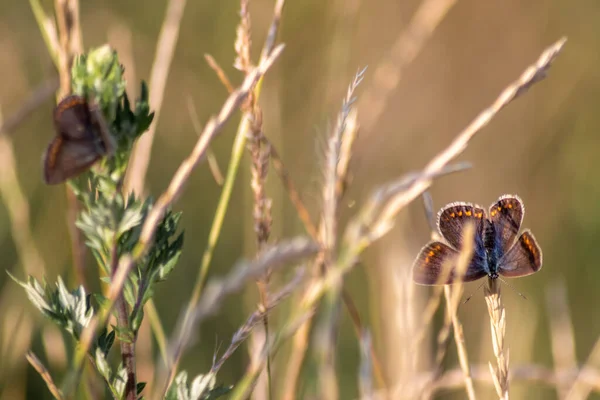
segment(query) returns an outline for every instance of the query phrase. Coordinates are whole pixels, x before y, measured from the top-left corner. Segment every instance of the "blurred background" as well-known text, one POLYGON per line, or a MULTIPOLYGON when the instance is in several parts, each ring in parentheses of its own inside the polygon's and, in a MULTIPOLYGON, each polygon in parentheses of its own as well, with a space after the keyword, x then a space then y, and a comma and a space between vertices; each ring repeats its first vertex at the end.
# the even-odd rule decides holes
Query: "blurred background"
MULTIPOLYGON (((266 78, 261 100, 266 135, 275 143, 315 221, 319 212, 325 139, 356 71, 369 66, 363 84, 357 89, 360 130, 351 166, 352 182, 343 206, 342 221, 347 221, 377 186, 423 166, 550 45, 564 35, 569 39, 546 79, 507 107, 472 141, 459 160, 472 162, 473 169, 437 180, 431 191, 436 211, 450 201, 468 201, 487 206, 503 194, 519 194, 526 208, 523 227, 532 229, 544 252, 544 268, 534 276, 510 281, 514 291, 504 286, 511 368, 531 364, 550 368, 589 363, 600 368, 592 349, 600 336, 598 255, 600 239, 600 117, 598 110, 600 91, 600 3, 592 0, 501 1, 287 0, 279 38, 287 47, 266 78)), ((0 1, 0 111, 5 122, 10 121, 35 94, 51 89, 43 102, 6 133, 0 156, 0 265, 22 280, 28 273, 52 282, 61 274, 72 288, 77 285, 69 240, 65 187, 42 184, 41 157, 54 133, 51 117, 58 76, 27 1, 0 1), (28 209, 33 247, 19 248, 28 209), (7 183, 15 170, 26 204, 7 183)), ((189 109, 192 103, 203 125, 219 108, 228 94, 203 57, 210 53, 237 86, 243 75, 233 68, 235 31, 239 20, 239 0, 187 1, 157 123, 146 187, 147 194, 158 197, 197 139, 189 109)), ((404 382, 434 366, 435 338, 444 317, 440 311, 420 350, 417 369, 407 355, 431 290, 411 284, 410 267, 420 248, 429 240, 428 226, 420 199, 401 212, 395 229, 369 249, 345 283, 370 330, 389 386, 404 382)), ((44 383, 23 357, 31 347, 59 381, 65 374, 73 343, 31 306, 23 290, 4 273, 0 273, 0 399, 50 399, 44 383)), ((148 81, 168 1, 81 1, 81 23, 85 50, 107 43, 117 49, 125 70, 130 98, 138 95, 140 79, 148 81)), ((221 190, 205 164, 196 170, 174 209, 182 211, 186 242, 181 260, 167 282, 160 285, 154 299, 168 335, 190 295, 221 190)), ((224 275, 239 258, 255 254, 248 157, 245 158, 211 268, 211 276, 224 275)), ((209 369, 217 346, 227 345, 233 333, 257 306, 257 288, 251 281, 243 293, 229 297, 218 316, 202 324, 197 342, 180 366, 194 376, 209 369)), ((485 367, 493 359, 489 322, 479 282, 465 286, 472 299, 459 309, 471 365, 485 367)), ((344 311, 337 341, 337 364, 341 399, 352 399, 358 395, 359 347, 348 316, 344 311)), ((273 240, 304 233, 295 211, 275 174, 270 174, 267 191, 273 199, 273 240)), ((252 0, 253 58, 258 58, 272 15, 274 1, 252 0)), ((158 355, 148 326, 143 327, 138 348, 138 379, 151 382, 158 355)), ((556 388, 535 382, 511 381, 513 399, 557 399, 556 388)), ((242 376, 249 362, 248 347, 243 345, 226 363, 219 374, 218 381, 232 385, 242 376)), ((212 145, 218 163, 225 173, 239 116, 239 112, 212 145)), ((288 350, 285 346, 273 361, 274 386, 281 391, 288 350)), ((98 292, 97 270, 88 254, 86 276, 87 289, 98 292)), ((451 340, 443 365, 445 370, 457 369, 456 347, 451 340)), ((475 382, 480 398, 496 398, 492 385, 475 382)), ((437 398, 465 398, 464 390, 438 392, 437 398)), ((312 380, 308 369, 299 383, 300 399, 312 380)), ((271 317, 273 327, 290 306, 285 302, 271 317)), ((51 14, 54 2, 46 0, 40 4, 51 14)))

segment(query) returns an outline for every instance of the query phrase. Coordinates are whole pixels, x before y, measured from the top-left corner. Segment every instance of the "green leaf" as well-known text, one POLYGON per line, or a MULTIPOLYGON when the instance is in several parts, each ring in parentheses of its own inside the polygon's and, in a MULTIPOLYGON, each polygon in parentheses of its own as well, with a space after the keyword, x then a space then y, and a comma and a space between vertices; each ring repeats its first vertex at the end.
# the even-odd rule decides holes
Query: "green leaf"
POLYGON ((226 386, 220 385, 212 389, 206 394, 202 397, 202 400, 214 400, 219 398, 232 391, 233 387, 233 385, 226 386))
POLYGON ((99 349, 104 353, 105 357, 107 356, 114 343, 115 337, 116 335, 114 330, 110 331, 110 332, 105 328, 102 334, 98 337, 97 341, 99 349))
POLYGON ((107 361, 104 352, 99 348, 97 348, 95 354, 95 360, 96 368, 106 381, 110 382, 111 378, 111 370, 110 366, 107 361))
POLYGON ((190 396, 191 400, 201 399, 203 395, 207 393, 215 386, 216 380, 216 375, 211 373, 197 376, 191 383, 190 396))
POLYGON ((144 382, 138 382, 136 386, 136 392, 138 396, 139 396, 146 386, 146 383, 144 382))

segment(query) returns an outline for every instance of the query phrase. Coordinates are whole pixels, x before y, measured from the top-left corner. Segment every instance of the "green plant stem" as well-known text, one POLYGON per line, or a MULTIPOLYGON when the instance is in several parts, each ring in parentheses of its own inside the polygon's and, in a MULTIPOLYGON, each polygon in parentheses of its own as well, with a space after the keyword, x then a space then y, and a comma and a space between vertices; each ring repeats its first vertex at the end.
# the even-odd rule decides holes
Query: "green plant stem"
POLYGON ((145 315, 148 319, 155 337, 159 351, 164 362, 166 363, 168 358, 167 353, 167 341, 164 329, 155 305, 153 299, 149 299, 145 305, 144 308, 145 315))
MULTIPOLYGON (((207 246, 204 252, 199 270, 193 290, 186 311, 182 325, 184 328, 190 322, 194 310, 199 300, 207 278, 215 248, 219 238, 237 175, 246 144, 246 140, 250 127, 250 122, 246 115, 244 115, 238 127, 232 150, 232 155, 229 163, 223 188, 215 214, 209 235, 207 246)), ((173 380, 181 354, 181 352, 178 348, 173 356, 170 375, 166 387, 168 387, 173 380)), ((257 84, 255 91, 257 97, 260 90, 262 77, 257 84)), ((186 332, 183 328, 181 332, 186 332)))
POLYGON ((37 24, 50 56, 53 62, 57 69, 59 68, 59 63, 57 50, 52 42, 47 29, 47 23, 49 19, 39 1, 40 0, 29 0, 30 6, 34 15, 37 24))
MULTIPOLYGON (((122 291, 120 291, 115 304, 117 313, 117 323, 121 331, 119 339, 123 365, 127 372, 127 378, 125 388, 125 400, 136 400, 137 395, 136 388, 135 351, 135 337, 123 337, 122 335, 129 334, 130 329, 129 324, 129 314, 126 302, 122 291)), ((115 239, 113 246, 111 257, 111 278, 114 278, 118 265, 118 240, 115 239)))

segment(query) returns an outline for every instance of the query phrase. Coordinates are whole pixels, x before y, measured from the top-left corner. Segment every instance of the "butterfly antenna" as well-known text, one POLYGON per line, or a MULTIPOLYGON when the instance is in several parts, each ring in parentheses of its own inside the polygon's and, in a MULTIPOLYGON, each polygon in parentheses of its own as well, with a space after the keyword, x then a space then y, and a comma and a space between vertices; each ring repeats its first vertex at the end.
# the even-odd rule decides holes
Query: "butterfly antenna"
MULTIPOLYGON (((467 298, 462 304, 464 305, 465 304, 470 300, 474 293, 475 292, 471 292, 471 293, 467 298)), ((485 282, 485 281, 481 283, 475 291, 477 291, 482 287, 485 282)))
POLYGON ((520 296, 524 299, 527 300, 527 297, 520 292, 513 287, 515 286, 510 285, 508 282, 503 279, 499 277, 498 278, 498 279, 510 288, 520 296))

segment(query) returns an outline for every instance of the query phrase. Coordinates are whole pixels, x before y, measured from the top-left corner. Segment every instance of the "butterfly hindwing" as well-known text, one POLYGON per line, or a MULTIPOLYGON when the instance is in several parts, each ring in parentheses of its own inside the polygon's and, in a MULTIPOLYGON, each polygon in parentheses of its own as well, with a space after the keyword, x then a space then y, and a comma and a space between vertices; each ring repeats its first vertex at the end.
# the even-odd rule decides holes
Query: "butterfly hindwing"
POLYGON ((54 120, 56 129, 59 135, 68 140, 93 140, 95 135, 93 129, 93 120, 88 103, 84 97, 75 95, 70 95, 61 100, 54 110, 54 120))
POLYGON ((471 221, 475 222, 475 234, 480 237, 483 229, 483 222, 486 218, 485 210, 479 206, 468 203, 457 203, 449 204, 438 213, 438 228, 443 237, 450 245, 456 249, 461 249, 463 240, 463 232, 467 222, 471 221))
POLYGON ((493 225, 496 236, 495 241, 496 245, 500 246, 501 254, 506 254, 512 246, 520 228, 523 219, 524 211, 523 203, 519 197, 515 195, 504 195, 497 200, 490 208, 489 213, 489 218, 493 225))
MULTIPOLYGON (((435 241, 426 245, 420 252, 413 266, 413 279, 415 283, 425 285, 439 285, 450 284, 454 282, 455 276, 456 263, 459 255, 459 252, 446 244, 435 241), (451 269, 444 275, 444 268, 451 269), (446 279, 442 279, 443 274, 446 279)), ((486 261, 480 257, 481 253, 476 250, 462 280, 467 282, 479 279, 487 274, 483 264, 481 263, 486 261)))
POLYGON ((542 266, 542 253, 541 249, 533 235, 528 229, 521 234, 516 242, 500 260, 498 270, 501 275, 507 277, 520 277, 530 275, 540 270, 542 266))
POLYGON ((43 162, 44 180, 47 184, 57 184, 82 173, 98 160, 101 156, 97 149, 98 143, 93 141, 79 140, 67 140, 61 136, 56 136, 49 145, 45 154, 43 162))

